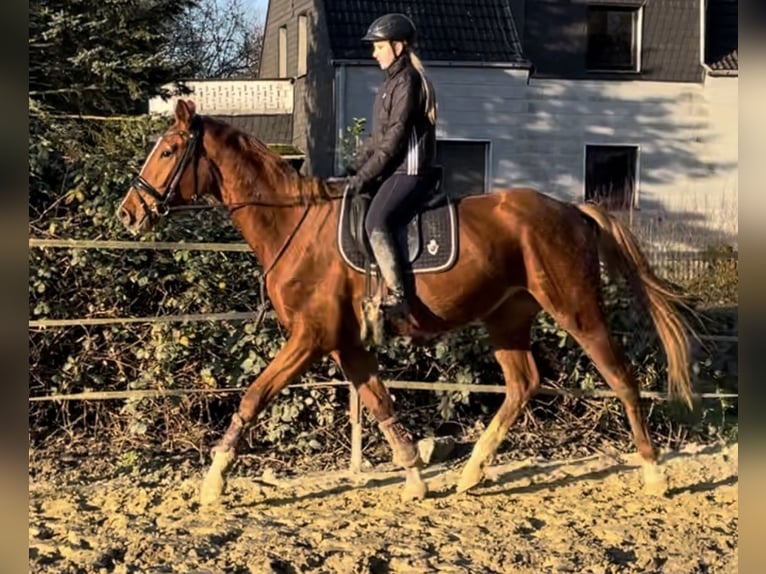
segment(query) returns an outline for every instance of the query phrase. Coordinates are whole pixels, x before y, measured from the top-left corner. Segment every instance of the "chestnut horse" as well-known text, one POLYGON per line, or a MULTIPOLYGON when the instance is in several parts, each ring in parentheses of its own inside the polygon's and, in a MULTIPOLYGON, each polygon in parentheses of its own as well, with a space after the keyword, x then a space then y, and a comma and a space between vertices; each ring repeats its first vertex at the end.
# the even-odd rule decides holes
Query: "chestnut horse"
MULTIPOLYGON (((510 428, 541 383, 531 350, 531 326, 540 309, 547 311, 583 348, 624 405, 643 468, 645 489, 663 493, 667 485, 640 406, 638 385, 619 346, 610 335, 600 298, 600 254, 607 268, 624 276, 653 320, 667 358, 669 393, 691 405, 688 337, 692 333, 676 309, 683 300, 652 273, 633 236, 619 221, 595 205, 572 205, 523 187, 463 198, 459 202, 459 258, 447 272, 416 275, 411 326, 398 325, 396 333, 436 335, 478 321, 486 328, 504 377, 506 392, 502 405, 475 446, 456 486, 460 493, 480 483, 487 464, 510 428)), ((377 359, 360 338, 364 276, 350 268, 340 256, 336 243, 341 183, 300 176, 285 160, 258 141, 215 119, 196 114, 192 101, 178 100, 173 125, 162 135, 118 208, 118 218, 134 235, 146 231, 176 207, 199 204, 207 195, 224 207, 265 270, 267 292, 278 318, 290 334, 284 346, 246 391, 223 437, 212 450, 212 462, 201 487, 202 504, 217 500, 224 490, 226 473, 236 458, 236 447, 242 433, 282 390, 324 355, 330 355, 359 393, 364 406, 371 411, 391 447, 394 461, 405 469, 404 499, 423 498, 427 490, 419 472, 422 464, 410 433, 396 418, 389 393, 377 373, 377 359)))

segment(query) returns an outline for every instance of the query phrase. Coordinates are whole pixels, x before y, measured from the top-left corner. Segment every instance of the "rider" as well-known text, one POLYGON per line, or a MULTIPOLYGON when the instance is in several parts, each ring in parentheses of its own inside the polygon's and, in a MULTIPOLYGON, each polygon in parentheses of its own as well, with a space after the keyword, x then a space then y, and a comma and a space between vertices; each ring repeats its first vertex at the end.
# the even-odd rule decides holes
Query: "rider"
POLYGON ((369 190, 374 194, 366 218, 365 225, 374 257, 390 292, 382 304, 391 316, 400 317, 409 315, 409 307, 405 293, 401 260, 395 237, 395 232, 411 218, 417 202, 428 182, 426 175, 434 160, 435 146, 436 102, 433 86, 427 78, 422 64, 412 48, 416 32, 413 22, 404 14, 392 13, 381 16, 370 25, 362 41, 372 43, 374 56, 385 75, 374 102, 372 131, 347 170, 349 175, 348 186, 352 193, 369 190))

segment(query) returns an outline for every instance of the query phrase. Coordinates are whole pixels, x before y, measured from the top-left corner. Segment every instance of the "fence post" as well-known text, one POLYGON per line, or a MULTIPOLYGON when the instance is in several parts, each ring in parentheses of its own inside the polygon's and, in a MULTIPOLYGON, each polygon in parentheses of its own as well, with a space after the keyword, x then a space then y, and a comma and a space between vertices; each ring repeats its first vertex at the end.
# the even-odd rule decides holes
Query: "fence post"
POLYGON ((351 455, 350 468, 352 473, 359 473, 361 470, 362 454, 362 433, 361 404, 359 395, 353 384, 349 383, 349 410, 351 426, 351 455))

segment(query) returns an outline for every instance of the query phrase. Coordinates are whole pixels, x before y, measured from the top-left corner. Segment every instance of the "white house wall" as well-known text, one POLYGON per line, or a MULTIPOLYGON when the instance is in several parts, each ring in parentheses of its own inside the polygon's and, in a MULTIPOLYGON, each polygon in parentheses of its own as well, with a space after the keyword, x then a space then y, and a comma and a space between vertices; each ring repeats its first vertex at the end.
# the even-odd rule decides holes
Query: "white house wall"
MULTIPOLYGON (((531 186, 561 199, 580 201, 584 198, 585 144, 630 144, 639 146, 638 210, 633 219, 668 235, 682 234, 677 243, 737 242, 737 78, 707 78, 705 84, 634 81, 598 81, 527 79, 526 71, 490 68, 433 67, 427 69, 437 92, 439 107, 437 137, 455 139, 485 139, 491 141, 490 173, 493 187, 531 186)), ((335 77, 344 84, 336 93, 345 95, 337 110, 338 131, 357 117, 371 118, 372 103, 383 72, 371 66, 348 66, 335 77)))

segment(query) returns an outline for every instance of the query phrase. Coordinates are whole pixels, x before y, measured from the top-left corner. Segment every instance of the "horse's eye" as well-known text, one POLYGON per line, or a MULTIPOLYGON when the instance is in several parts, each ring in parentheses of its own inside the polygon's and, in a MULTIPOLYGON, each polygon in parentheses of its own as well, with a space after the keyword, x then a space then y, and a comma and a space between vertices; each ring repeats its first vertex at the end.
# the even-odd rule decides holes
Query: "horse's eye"
POLYGON ((161 158, 167 158, 169 157, 173 154, 173 150, 169 149, 166 149, 161 152, 161 158))

